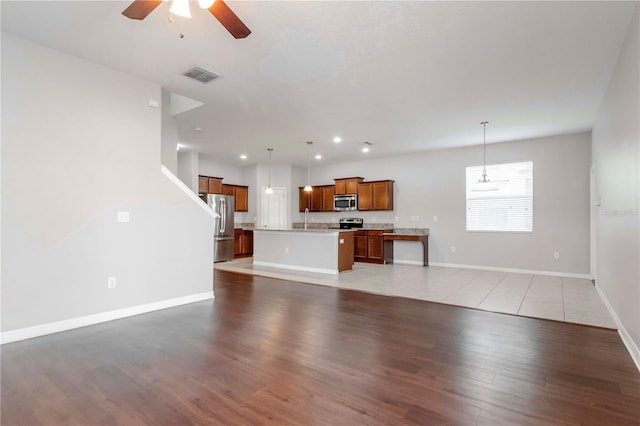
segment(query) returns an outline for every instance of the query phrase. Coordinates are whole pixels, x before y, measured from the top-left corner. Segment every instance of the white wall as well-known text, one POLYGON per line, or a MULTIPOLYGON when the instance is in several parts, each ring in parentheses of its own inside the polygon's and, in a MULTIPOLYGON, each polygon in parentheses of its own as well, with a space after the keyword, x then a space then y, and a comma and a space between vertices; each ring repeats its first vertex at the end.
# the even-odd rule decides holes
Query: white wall
POLYGON ((198 156, 198 174, 203 175, 223 178, 223 183, 228 184, 242 185, 242 168, 220 162, 214 158, 200 154, 198 156))
POLYGON ((177 156, 177 149, 178 137, 177 122, 171 114, 171 92, 170 92, 162 88, 161 95, 161 161, 174 175, 178 175, 177 156))
POLYGON ((596 177, 596 193, 602 204, 596 208, 596 282, 616 315, 620 326, 620 333, 640 369, 640 270, 640 83, 640 51, 639 10, 637 6, 630 29, 623 46, 592 132, 593 158, 596 177))
POLYGON ((193 193, 198 194, 198 153, 193 151, 180 151, 177 155, 177 176, 193 193))
MULTIPOLYGON (((465 231, 465 167, 482 164, 482 146, 425 152, 412 155, 313 167, 312 185, 331 184, 334 178, 360 176, 367 180, 394 179, 395 211, 389 212, 313 213, 309 219, 318 222, 336 222, 339 217, 355 216, 364 218, 366 222, 391 223, 400 228, 426 227, 430 229, 430 262, 533 270, 589 275, 589 195, 590 133, 581 133, 538 139, 487 145, 487 163, 499 163, 532 160, 534 169, 534 212, 533 233, 482 233, 465 231), (560 260, 553 259, 553 252, 560 252, 560 260), (456 253, 451 253, 450 246, 456 246, 456 253)), ((406 242, 394 250, 395 260, 420 262, 421 250, 406 242)), ((292 208, 294 222, 301 222, 303 218, 296 203, 292 208)), ((296 186, 304 185, 306 176, 296 186)))
POLYGON ((159 86, 4 33, 2 37, 2 249, 2 328, 4 332, 195 295, 211 293, 213 281, 213 223, 209 214, 161 173, 161 110, 147 107, 149 99, 160 100, 161 90, 159 86), (116 223, 116 211, 130 211, 130 223, 116 223), (117 276, 117 288, 107 289, 108 276, 117 276))

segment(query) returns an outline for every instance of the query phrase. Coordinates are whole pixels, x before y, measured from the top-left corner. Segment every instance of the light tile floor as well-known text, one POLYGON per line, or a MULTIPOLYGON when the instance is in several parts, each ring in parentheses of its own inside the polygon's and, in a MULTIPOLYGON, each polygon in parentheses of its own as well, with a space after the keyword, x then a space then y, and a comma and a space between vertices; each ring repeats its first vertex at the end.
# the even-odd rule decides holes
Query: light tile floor
POLYGON ((431 266, 427 267, 400 264, 384 265, 356 263, 353 270, 336 275, 330 275, 252 265, 252 257, 214 264, 216 269, 341 288, 358 290, 378 294, 411 298, 515 315, 556 320, 615 329, 616 325, 590 280, 567 278, 547 276, 431 266))

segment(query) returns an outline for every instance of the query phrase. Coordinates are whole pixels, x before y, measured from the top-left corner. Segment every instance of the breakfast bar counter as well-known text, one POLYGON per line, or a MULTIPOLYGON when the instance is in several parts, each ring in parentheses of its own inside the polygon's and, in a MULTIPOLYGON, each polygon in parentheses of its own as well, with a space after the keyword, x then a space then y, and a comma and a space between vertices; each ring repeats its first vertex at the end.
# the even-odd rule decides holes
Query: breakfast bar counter
POLYGON ((354 232, 349 230, 316 229, 312 230, 295 229, 287 230, 274 230, 254 229, 254 245, 253 264, 256 265, 319 273, 333 274, 352 269, 354 260, 354 232))
POLYGON ((421 229, 417 230, 397 230, 393 233, 384 233, 383 236, 384 245, 385 263, 393 263, 393 241, 413 241, 421 243, 423 247, 423 266, 428 266, 428 237, 429 233, 428 229, 421 229))

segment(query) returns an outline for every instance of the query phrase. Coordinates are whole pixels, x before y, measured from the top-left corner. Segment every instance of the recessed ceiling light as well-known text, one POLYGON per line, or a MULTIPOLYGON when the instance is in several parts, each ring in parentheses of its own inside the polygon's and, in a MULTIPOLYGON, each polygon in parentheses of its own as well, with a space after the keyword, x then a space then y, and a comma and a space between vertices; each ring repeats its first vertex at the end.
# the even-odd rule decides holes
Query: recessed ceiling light
POLYGON ((243 160, 246 160, 247 158, 247 156, 243 154, 241 156, 240 154, 240 158, 243 160))
POLYGON ((336 143, 340 143, 342 141, 341 137, 337 136, 333 138, 333 142, 336 143))
POLYGON ((193 129, 197 132, 202 132, 202 128, 198 127, 196 127, 193 129))
POLYGON ((322 159, 322 155, 318 154, 316 156, 315 154, 315 159, 319 160, 322 159))

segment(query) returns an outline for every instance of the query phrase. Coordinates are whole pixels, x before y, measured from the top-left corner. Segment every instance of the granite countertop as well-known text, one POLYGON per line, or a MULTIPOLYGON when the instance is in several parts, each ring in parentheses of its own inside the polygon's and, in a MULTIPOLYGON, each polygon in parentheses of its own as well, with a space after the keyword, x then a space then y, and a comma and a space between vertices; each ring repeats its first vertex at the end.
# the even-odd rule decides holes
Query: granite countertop
POLYGON ((395 228, 392 233, 398 235, 429 235, 429 229, 427 228, 395 228))
POLYGON ((277 232, 290 232, 301 233, 324 234, 328 234, 341 232, 345 231, 349 231, 351 230, 329 229, 328 228, 322 229, 308 229, 306 230, 302 228, 293 228, 289 229, 254 229, 254 231, 277 232))

